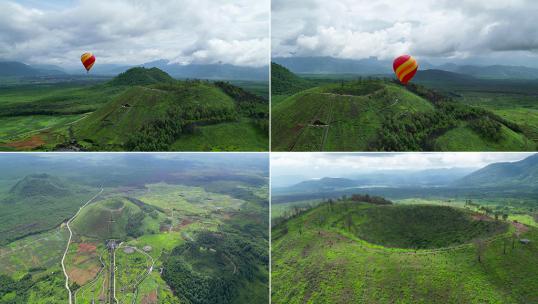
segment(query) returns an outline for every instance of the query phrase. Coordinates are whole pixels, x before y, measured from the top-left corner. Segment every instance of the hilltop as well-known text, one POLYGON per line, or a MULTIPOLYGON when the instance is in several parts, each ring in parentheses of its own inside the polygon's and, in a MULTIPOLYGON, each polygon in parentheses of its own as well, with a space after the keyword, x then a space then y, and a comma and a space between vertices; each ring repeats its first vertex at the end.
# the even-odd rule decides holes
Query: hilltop
MULTIPOLYGON (((359 201, 340 200, 325 202, 314 208, 300 211, 272 228, 272 299, 274 303, 392 303, 478 303, 482 302, 501 303, 527 303, 535 301, 538 297, 534 278, 538 272, 538 266, 534 263, 537 245, 520 245, 511 235, 516 229, 508 222, 478 215, 468 210, 449 207, 421 205, 376 204, 359 201)), ((536 228, 524 226, 517 237, 528 238, 533 243, 538 242, 538 232, 536 228)))
POLYGON ((271 91, 273 95, 290 94, 306 89, 310 86, 307 80, 299 77, 293 73, 283 66, 273 62, 271 64, 271 91))
POLYGON ((125 72, 121 73, 108 83, 112 85, 147 85, 160 83, 173 82, 174 80, 171 76, 161 70, 157 68, 152 68, 148 69, 141 67, 137 67, 129 69, 125 72))
MULTIPOLYGON (((374 78, 359 78, 355 80, 324 84, 297 92, 274 105, 272 110, 272 141, 274 151, 418 151, 424 150, 445 151, 469 150, 474 151, 505 150, 510 151, 533 150, 536 144, 525 136, 520 126, 484 109, 468 106, 420 85, 412 84, 405 86, 391 80, 374 78)), ((424 73, 434 74, 443 79, 461 78, 458 74, 439 71, 428 71, 424 73)), ((294 81, 287 73, 282 79, 294 81)))
POLYGON ((65 196, 71 193, 69 189, 62 180, 56 177, 52 176, 48 174, 33 174, 25 177, 19 181, 10 189, 9 193, 16 196, 20 197, 47 196, 65 196))

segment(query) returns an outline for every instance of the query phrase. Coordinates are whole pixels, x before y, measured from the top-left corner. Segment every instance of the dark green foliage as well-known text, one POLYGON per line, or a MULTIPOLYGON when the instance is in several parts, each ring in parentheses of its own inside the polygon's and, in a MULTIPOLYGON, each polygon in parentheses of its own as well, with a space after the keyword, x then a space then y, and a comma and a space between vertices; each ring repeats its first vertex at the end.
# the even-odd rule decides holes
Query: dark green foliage
POLYGON ((172 77, 163 71, 157 68, 152 68, 148 69, 141 67, 136 67, 128 70, 120 74, 111 81, 110 82, 111 85, 144 85, 161 83, 166 82, 173 82, 174 80, 172 77))
POLYGON ((415 151, 430 150, 434 149, 433 141, 439 136, 449 130, 458 126, 463 122, 469 122, 471 128, 486 138, 490 140, 496 141, 500 139, 501 124, 505 125, 509 128, 516 132, 521 132, 520 127, 516 124, 509 122, 493 113, 483 109, 473 107, 454 101, 447 97, 436 92, 419 85, 413 84, 409 84, 406 89, 428 100, 436 107, 436 111, 432 112, 415 113, 404 115, 397 117, 386 117, 375 141, 371 143, 371 150, 396 151, 415 151))
POLYGON ((131 237, 136 238, 144 234, 141 228, 145 215, 143 212, 138 212, 133 215, 129 216, 126 227, 126 231, 127 235, 131 237))
POLYGON ((243 116, 248 117, 253 119, 254 125, 258 128, 265 134, 269 134, 269 114, 268 109, 269 105, 267 100, 242 89, 227 82, 215 82, 215 85, 221 89, 225 93, 235 100, 238 113, 243 116))
POLYGON ((347 203, 340 203, 336 212, 342 213, 341 221, 334 224, 346 227, 346 216, 352 214, 353 222, 361 223, 357 225, 352 224, 354 233, 359 237, 373 243, 380 244, 387 247, 414 248, 437 248, 462 244, 476 238, 490 236, 507 230, 507 224, 497 221, 483 221, 471 219, 471 215, 455 208, 440 206, 396 205, 365 208, 357 208, 347 203))
MULTIPOLYGON (((377 196, 371 196, 367 194, 364 195, 360 194, 352 194, 350 198, 351 201, 366 202, 371 204, 380 205, 392 205, 393 203, 392 201, 388 200, 383 197, 377 196)), ((332 199, 327 202, 332 203, 332 199)), ((345 200, 345 197, 341 199, 345 200)))
POLYGON ((26 292, 34 285, 31 274, 27 274, 17 281, 12 279, 12 278, 3 274, 0 274, 0 299, 6 294, 13 292, 17 293, 15 297, 12 301, 6 303, 25 303, 27 296, 26 292))
POLYGON ((469 126, 478 133, 484 137, 494 141, 500 140, 502 136, 501 131, 501 124, 498 122, 493 120, 486 116, 487 117, 481 117, 477 119, 470 121, 469 126))
POLYGON ((291 94, 301 91, 311 86, 308 81, 297 76, 284 67, 273 62, 271 64, 271 90, 272 94, 276 95, 291 94))
POLYGON ((268 253, 266 248, 255 241, 243 235, 227 232, 216 233, 212 232, 201 232, 196 236, 196 241, 188 242, 175 248, 169 257, 165 260, 163 278, 174 291, 177 296, 183 301, 195 304, 224 303, 232 303, 237 298, 240 289, 244 286, 245 282, 260 280, 267 283, 267 277, 260 272, 260 266, 268 264, 268 253))

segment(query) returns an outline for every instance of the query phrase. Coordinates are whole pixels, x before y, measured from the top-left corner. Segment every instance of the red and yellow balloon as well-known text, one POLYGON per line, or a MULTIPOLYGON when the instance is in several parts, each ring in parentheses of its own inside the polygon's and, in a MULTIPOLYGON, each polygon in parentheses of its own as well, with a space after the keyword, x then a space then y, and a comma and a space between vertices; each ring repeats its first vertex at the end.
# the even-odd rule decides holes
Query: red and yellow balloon
POLYGON ((91 53, 88 52, 81 55, 81 61, 88 73, 94 64, 96 59, 94 55, 91 53))
POLYGON ((396 58, 393 63, 393 68, 396 75, 402 84, 406 85, 415 75, 418 69, 418 64, 416 60, 412 56, 408 55, 403 55, 396 58))

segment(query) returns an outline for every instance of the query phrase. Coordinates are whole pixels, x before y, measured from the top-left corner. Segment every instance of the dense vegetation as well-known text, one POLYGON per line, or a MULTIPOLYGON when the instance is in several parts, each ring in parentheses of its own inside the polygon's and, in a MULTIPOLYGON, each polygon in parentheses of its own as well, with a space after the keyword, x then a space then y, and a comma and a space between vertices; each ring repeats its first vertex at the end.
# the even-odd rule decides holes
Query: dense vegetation
POLYGON ((198 304, 221 303, 233 303, 238 298, 240 289, 245 287, 245 282, 259 280, 266 282, 264 272, 260 272, 259 266, 268 263, 268 254, 265 248, 257 242, 241 235, 228 232, 224 233, 202 232, 197 235, 196 241, 188 242, 174 249, 164 264, 166 270, 162 276, 181 299, 189 303, 198 304), (203 262, 203 266, 199 263, 203 262))

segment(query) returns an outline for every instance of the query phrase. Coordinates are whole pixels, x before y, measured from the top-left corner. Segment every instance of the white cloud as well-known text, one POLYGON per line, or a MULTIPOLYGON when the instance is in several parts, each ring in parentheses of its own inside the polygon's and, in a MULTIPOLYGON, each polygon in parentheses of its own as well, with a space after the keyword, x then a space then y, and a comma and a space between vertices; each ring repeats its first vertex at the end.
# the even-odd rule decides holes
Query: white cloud
POLYGON ((390 170, 406 170, 415 171, 428 169, 451 168, 480 168, 495 162, 518 161, 531 155, 534 153, 504 153, 447 152, 443 153, 319 153, 271 153, 271 170, 273 176, 278 176, 298 174, 311 178, 346 176, 344 175, 390 170))
POLYGON ((337 0, 333 1, 311 0, 273 0, 272 27, 272 40, 273 56, 330 56, 341 58, 361 59, 373 56, 382 59, 391 59, 402 53, 411 53, 417 57, 432 58, 440 57, 458 59, 486 56, 498 53, 509 60, 511 55, 530 56, 536 60, 538 49, 538 28, 534 19, 538 12, 538 2, 529 0, 496 1, 484 0, 466 0, 457 2, 445 0, 426 0, 408 1, 386 0, 337 0))
POLYGON ((148 1, 132 0, 113 0, 101 1, 80 0, 71 4, 53 5, 49 7, 41 6, 31 1, 0 1, 0 59, 19 60, 31 63, 45 63, 71 66, 78 65, 80 54, 86 51, 92 51, 101 63, 128 64, 138 64, 159 59, 184 62, 211 63, 219 62, 247 66, 262 66, 268 64, 269 42, 269 0, 254 1, 242 0, 223 1, 213 0, 199 0, 195 1, 181 0, 148 1))

